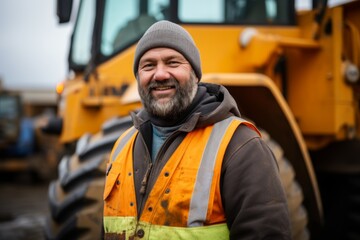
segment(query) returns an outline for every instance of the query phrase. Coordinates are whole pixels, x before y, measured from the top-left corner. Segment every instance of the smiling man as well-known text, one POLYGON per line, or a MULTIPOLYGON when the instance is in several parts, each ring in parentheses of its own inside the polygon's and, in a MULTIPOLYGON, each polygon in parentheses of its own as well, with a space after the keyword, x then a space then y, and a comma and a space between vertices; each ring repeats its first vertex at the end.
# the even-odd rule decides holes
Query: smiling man
POLYGON ((183 55, 173 49, 165 48, 154 48, 145 53, 142 57, 139 63, 138 75, 139 87, 139 92, 146 110, 154 116, 170 120, 174 120, 180 117, 183 112, 191 103, 196 93, 198 79, 193 71, 190 64, 183 55))
POLYGON ((271 152, 261 139, 258 131, 252 124, 240 118, 240 114, 235 102, 227 90, 222 86, 200 82, 202 76, 200 54, 190 34, 179 25, 166 21, 160 21, 151 26, 145 33, 138 43, 134 60, 134 73, 138 82, 139 93, 145 109, 132 114, 134 126, 121 136, 113 148, 107 173, 104 195, 104 225, 105 239, 270 239, 291 239, 290 226, 286 200, 279 178, 276 162, 271 152))

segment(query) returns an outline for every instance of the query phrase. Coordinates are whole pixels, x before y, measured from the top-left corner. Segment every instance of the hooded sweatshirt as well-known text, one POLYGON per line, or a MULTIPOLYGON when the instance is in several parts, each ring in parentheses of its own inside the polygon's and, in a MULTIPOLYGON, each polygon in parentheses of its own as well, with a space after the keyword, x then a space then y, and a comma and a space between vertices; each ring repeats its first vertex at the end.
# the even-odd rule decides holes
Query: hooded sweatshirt
MULTIPOLYGON (((235 132, 226 150, 222 166, 220 184, 220 189, 228 227, 230 231, 230 239, 291 239, 290 223, 286 199, 279 177, 276 161, 271 151, 256 132, 245 125, 241 124, 235 132)), ((134 179, 138 212, 140 217, 147 198, 160 172, 172 154, 182 141, 187 133, 195 129, 212 125, 231 116, 241 116, 235 101, 225 87, 218 85, 203 83, 199 83, 196 95, 192 103, 181 117, 173 121, 159 119, 152 116, 144 110, 132 115, 134 126, 139 132, 133 148, 134 160, 134 179), (160 127, 171 127, 178 126, 178 128, 167 137, 157 154, 155 159, 151 159, 153 134, 153 125, 160 127), (145 193, 140 191, 141 183, 144 179, 146 183, 145 193)))

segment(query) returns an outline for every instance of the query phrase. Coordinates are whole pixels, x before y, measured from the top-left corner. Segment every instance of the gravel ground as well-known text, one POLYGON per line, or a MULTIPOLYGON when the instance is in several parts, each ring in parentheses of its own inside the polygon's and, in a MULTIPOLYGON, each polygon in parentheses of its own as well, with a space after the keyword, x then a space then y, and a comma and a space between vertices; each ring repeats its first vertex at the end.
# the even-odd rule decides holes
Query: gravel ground
POLYGON ((43 232, 43 227, 45 224, 47 215, 49 214, 47 195, 48 183, 37 183, 35 184, 24 181, 19 182, 15 181, 8 182, 0 179, 0 240, 40 240, 44 239, 43 232))

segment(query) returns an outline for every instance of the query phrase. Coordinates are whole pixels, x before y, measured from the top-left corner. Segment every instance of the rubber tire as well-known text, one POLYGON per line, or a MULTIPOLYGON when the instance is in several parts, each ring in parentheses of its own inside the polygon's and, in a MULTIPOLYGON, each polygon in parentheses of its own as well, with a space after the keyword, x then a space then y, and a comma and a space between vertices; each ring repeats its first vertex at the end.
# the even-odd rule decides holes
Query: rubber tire
POLYGON ((262 137, 272 151, 276 159, 278 164, 281 181, 286 194, 287 198, 292 230, 292 240, 306 240, 310 239, 310 234, 308 228, 307 229, 308 217, 307 212, 305 208, 302 204, 303 200, 303 193, 301 187, 297 182, 295 178, 295 172, 291 164, 285 157, 283 153, 281 146, 272 139, 267 132, 261 130, 262 137))
POLYGON ((130 117, 113 119, 104 124, 102 131, 94 135, 86 134, 81 137, 77 143, 75 152, 72 156, 68 155, 64 156, 59 165, 59 178, 50 183, 48 194, 50 209, 50 215, 47 220, 45 227, 45 235, 46 239, 54 239, 58 240, 67 239, 77 239, 81 240, 90 239, 102 239, 103 233, 102 221, 103 203, 103 192, 105 179, 106 163, 112 148, 115 142, 121 134, 132 125, 130 117))

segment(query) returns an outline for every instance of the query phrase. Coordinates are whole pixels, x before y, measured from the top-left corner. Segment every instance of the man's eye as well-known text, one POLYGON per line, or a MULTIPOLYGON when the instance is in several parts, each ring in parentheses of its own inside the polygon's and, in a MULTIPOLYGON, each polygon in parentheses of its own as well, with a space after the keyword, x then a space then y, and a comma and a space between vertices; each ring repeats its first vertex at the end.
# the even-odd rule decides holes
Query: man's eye
POLYGON ((145 63, 142 67, 142 69, 147 70, 149 70, 153 68, 154 66, 154 64, 150 63, 146 64, 145 63))
POLYGON ((168 64, 170 66, 178 66, 180 63, 177 61, 169 61, 168 64))

